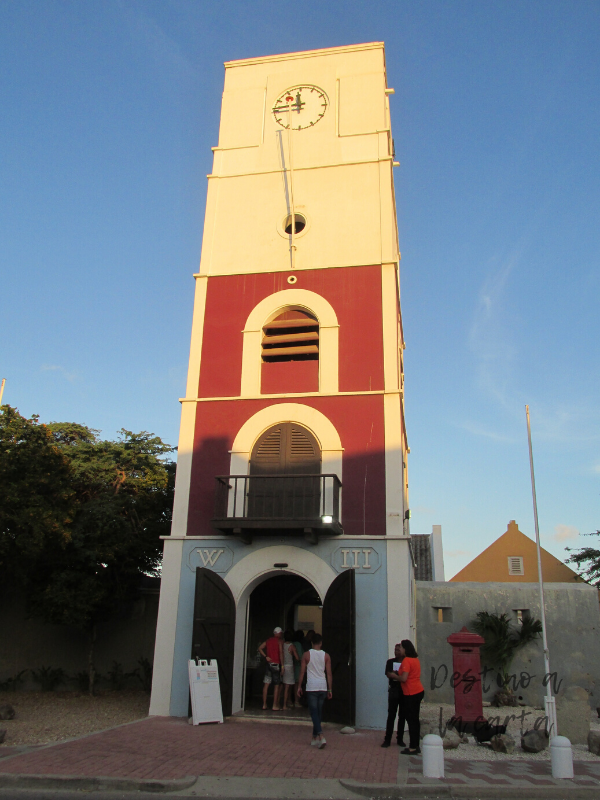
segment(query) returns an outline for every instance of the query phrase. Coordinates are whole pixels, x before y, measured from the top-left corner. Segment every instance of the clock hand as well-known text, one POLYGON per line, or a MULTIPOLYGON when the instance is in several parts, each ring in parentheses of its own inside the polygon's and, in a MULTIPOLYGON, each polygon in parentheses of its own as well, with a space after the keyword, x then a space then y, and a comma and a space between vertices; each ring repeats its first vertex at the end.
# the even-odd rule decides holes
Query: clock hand
MULTIPOLYGON (((280 111, 285 111, 289 110, 287 105, 282 105, 284 106, 276 106, 273 108, 273 112, 280 111)), ((296 104, 292 104, 292 109, 296 109, 296 104)), ((305 105, 303 102, 301 105, 305 105)))

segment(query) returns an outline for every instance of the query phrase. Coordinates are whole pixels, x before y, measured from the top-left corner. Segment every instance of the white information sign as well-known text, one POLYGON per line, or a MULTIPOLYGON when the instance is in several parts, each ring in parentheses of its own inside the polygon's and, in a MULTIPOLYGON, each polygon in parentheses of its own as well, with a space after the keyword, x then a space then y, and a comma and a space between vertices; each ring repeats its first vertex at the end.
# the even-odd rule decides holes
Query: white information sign
POLYGON ((200 660, 197 665, 194 660, 188 660, 188 666, 193 724, 216 722, 223 723, 223 718, 217 662, 214 658, 212 661, 200 660))

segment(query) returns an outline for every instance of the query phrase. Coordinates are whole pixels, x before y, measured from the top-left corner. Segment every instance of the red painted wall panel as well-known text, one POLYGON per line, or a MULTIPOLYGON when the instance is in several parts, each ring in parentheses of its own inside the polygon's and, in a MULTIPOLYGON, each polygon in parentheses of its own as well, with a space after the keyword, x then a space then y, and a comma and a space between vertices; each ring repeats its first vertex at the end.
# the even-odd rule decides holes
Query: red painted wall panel
POLYGON ((317 392, 319 388, 319 361, 303 360, 283 362, 263 362, 261 366, 261 394, 274 394, 300 392, 317 392))
MULTIPOLYGON (((339 380, 340 391, 363 391, 383 389, 383 350, 381 304, 381 266, 370 266, 298 271, 295 287, 313 291, 323 296, 334 308, 340 325, 339 380)), ((272 293, 291 288, 287 281, 287 273, 267 273, 259 274, 209 277, 208 282, 199 389, 199 397, 240 396, 243 330, 250 312, 259 302, 272 293)), ((287 392, 310 391, 304 387, 305 375, 299 370, 293 384, 282 390, 287 392)), ((277 386, 283 385, 278 375, 277 386)))
MULTIPOLYGON (((302 403, 317 409, 327 416, 338 431, 344 450, 343 459, 342 521, 346 535, 385 535, 385 467, 383 395, 359 396, 302 398, 302 403)), ((230 452, 235 436, 246 420, 273 401, 254 400, 250 401, 217 401, 198 404, 191 481, 187 535, 215 535, 209 521, 214 514, 215 476, 230 474, 230 452)))

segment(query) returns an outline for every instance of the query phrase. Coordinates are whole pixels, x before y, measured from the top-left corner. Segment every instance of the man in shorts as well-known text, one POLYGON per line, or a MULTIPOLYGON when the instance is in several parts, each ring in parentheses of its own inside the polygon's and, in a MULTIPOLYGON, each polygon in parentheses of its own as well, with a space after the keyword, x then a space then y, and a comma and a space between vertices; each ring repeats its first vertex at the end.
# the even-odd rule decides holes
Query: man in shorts
POLYGON ((276 627, 273 632, 273 636, 268 639, 259 646, 258 650, 266 659, 267 663, 267 667, 263 682, 263 709, 267 710, 267 698, 269 686, 272 682, 274 688, 273 703, 273 710, 277 711, 281 710, 279 701, 281 690, 281 686, 283 658, 283 633, 281 627, 276 627))

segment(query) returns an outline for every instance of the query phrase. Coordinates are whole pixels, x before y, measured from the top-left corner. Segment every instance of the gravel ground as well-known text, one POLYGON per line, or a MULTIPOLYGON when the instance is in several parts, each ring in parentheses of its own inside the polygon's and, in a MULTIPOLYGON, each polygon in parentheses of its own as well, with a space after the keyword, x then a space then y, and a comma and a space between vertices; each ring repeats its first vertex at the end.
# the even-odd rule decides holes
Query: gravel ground
MULTIPOLYGON (((505 724, 506 717, 514 714, 518 719, 508 721, 507 732, 515 738, 516 746, 514 751, 511 755, 494 752, 488 745, 479 745, 472 736, 468 737, 469 743, 460 745, 457 749, 444 751, 447 758, 466 760, 520 760, 547 761, 551 758, 549 748, 539 753, 526 753, 520 749, 521 721, 520 717, 524 713, 529 715, 524 717, 523 728, 524 732, 534 727, 535 720, 545 714, 541 708, 526 707, 512 708, 500 708, 484 707, 484 714, 488 719, 500 717, 498 724, 505 724)), ((442 712, 442 731, 447 721, 454 715, 454 706, 447 704, 439 704, 421 703, 421 720, 439 724, 440 708, 442 712)), ((600 757, 589 752, 586 745, 573 745, 573 760, 600 762, 600 757)), ((600 720, 591 719, 591 730, 600 730, 600 720)))
POLYGON ((0 692, 0 704, 9 703, 14 707, 17 716, 12 720, 0 720, 0 728, 8 731, 2 746, 41 744, 57 742, 147 717, 149 707, 149 695, 143 691, 125 690, 102 692, 93 697, 79 692, 40 692, 34 691, 0 692))

